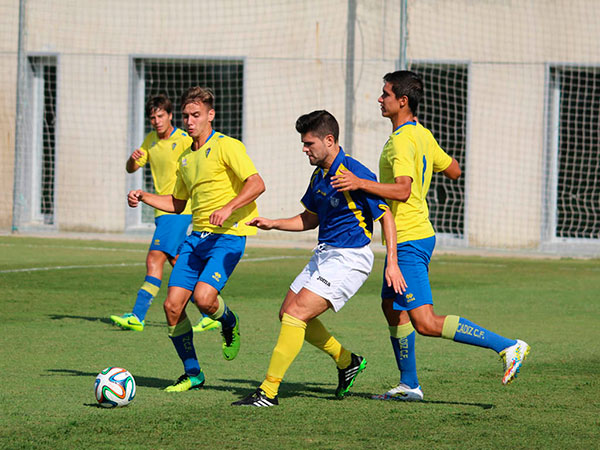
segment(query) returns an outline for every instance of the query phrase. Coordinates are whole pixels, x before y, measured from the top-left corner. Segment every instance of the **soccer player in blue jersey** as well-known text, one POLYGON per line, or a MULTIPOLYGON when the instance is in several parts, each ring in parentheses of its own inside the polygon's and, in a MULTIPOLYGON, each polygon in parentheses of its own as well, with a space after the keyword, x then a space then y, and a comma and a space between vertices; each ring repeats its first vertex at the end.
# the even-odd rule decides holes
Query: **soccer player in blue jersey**
POLYGON ((171 392, 178 392, 203 387, 205 376, 199 364, 193 344, 192 326, 185 312, 185 307, 193 292, 193 300, 201 312, 221 323, 223 339, 222 349, 224 358, 229 361, 236 357, 240 349, 239 318, 227 306, 219 294, 244 253, 246 236, 256 234, 256 228, 245 224, 258 215, 255 200, 265 189, 264 182, 247 154, 244 143, 211 129, 215 115, 213 94, 208 88, 192 87, 185 92, 181 102, 184 122, 194 143, 179 158, 175 185, 172 194, 166 195, 153 194, 138 190, 128 192, 128 202, 131 207, 137 207, 140 201, 160 210, 172 213, 182 213, 189 202, 192 213, 193 231, 183 244, 169 281, 169 288, 164 308, 169 328, 169 335, 184 367, 184 374, 165 390, 171 392))
MULTIPOLYGON (((172 193, 176 178, 176 165, 179 157, 193 142, 186 132, 172 125, 172 103, 166 95, 158 94, 150 98, 146 104, 145 111, 153 129, 145 138, 140 148, 135 150, 126 162, 126 172, 133 173, 149 163, 156 193, 163 195, 172 193)), ((177 259, 178 249, 185 239, 192 219, 190 207, 188 205, 181 215, 166 213, 155 209, 155 230, 146 259, 146 276, 143 284, 139 290, 132 312, 121 315, 111 315, 110 319, 116 325, 128 330, 143 331, 147 312, 161 286, 164 265, 167 261, 173 266, 177 259)), ((219 323, 205 316, 194 329, 200 331, 218 327, 219 323)))
POLYGON ((278 406, 278 390, 284 374, 299 352, 305 340, 331 356, 338 367, 338 385, 334 395, 342 399, 366 365, 366 359, 347 350, 329 333, 317 317, 328 309, 338 312, 357 291, 370 274, 374 257, 369 247, 374 222, 381 219, 383 231, 387 240, 388 260, 385 273, 386 286, 394 292, 401 292, 405 285, 396 261, 396 243, 394 222, 388 206, 381 198, 361 191, 340 193, 330 186, 332 175, 346 169, 375 181, 375 175, 360 163, 344 153, 338 143, 339 127, 335 118, 328 112, 322 110, 303 115, 295 123, 311 165, 317 166, 302 201, 305 211, 291 218, 272 220, 260 217, 251 220, 248 224, 266 230, 302 231, 319 227, 319 243, 310 261, 292 283, 280 309, 281 331, 268 368, 266 378, 255 392, 231 405, 238 406, 278 406))
POLYGON ((397 229, 397 246, 398 263, 407 283, 407 290, 402 293, 393 292, 384 284, 382 288, 382 308, 389 325, 391 342, 400 374, 400 384, 382 395, 373 396, 378 399, 423 400, 423 394, 417 375, 415 352, 415 329, 421 335, 446 338, 458 342, 491 349, 497 352, 504 361, 503 384, 508 384, 515 378, 530 348, 525 342, 500 336, 464 318, 455 315, 439 316, 434 313, 431 289, 428 274, 428 267, 435 244, 435 232, 429 219, 426 198, 433 172, 441 172, 450 179, 456 179, 462 174, 458 163, 441 149, 430 131, 416 121, 417 108, 423 96, 423 81, 416 73, 409 71, 397 71, 385 75, 383 91, 379 99, 382 115, 390 119, 393 131, 384 147, 379 161, 380 183, 348 171, 334 177, 333 187, 344 193, 358 190, 386 198, 394 215, 397 229))

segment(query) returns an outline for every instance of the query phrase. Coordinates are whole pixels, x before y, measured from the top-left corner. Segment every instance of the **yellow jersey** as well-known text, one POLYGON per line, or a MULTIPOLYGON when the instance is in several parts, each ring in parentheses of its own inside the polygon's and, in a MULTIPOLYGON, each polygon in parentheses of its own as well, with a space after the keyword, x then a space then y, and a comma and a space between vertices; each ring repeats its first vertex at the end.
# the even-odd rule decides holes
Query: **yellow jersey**
MULTIPOLYGON (((150 132, 146 137, 140 149, 144 155, 135 162, 141 167, 145 166, 149 161, 154 185, 155 192, 160 195, 172 195, 176 179, 177 162, 182 153, 191 146, 193 140, 188 134, 178 128, 174 128, 170 136, 166 139, 160 139, 155 131, 150 132)), ((168 213, 155 209, 155 218, 168 213)), ((191 210, 188 205, 182 214, 191 214, 191 210)))
POLYGON ((412 179, 411 192, 409 199, 405 202, 387 200, 395 219, 398 243, 432 237, 435 233, 429 218, 428 209, 426 198, 430 185, 433 172, 443 171, 449 167, 452 162, 452 158, 442 150, 430 131, 417 122, 407 122, 396 129, 390 136, 383 149, 379 163, 380 183, 394 183, 396 177, 407 176, 412 179))
POLYGON ((207 231, 220 234, 227 234, 245 236, 256 234, 256 228, 245 225, 247 221, 259 215, 255 201, 234 211, 221 227, 211 225, 209 221, 210 215, 227 204, 240 193, 247 178, 258 172, 247 153, 244 144, 238 140, 214 131, 206 142, 197 150, 187 149, 181 156, 178 162, 177 177, 173 194, 176 199, 183 200, 188 200, 188 206, 191 202, 193 231, 207 231))

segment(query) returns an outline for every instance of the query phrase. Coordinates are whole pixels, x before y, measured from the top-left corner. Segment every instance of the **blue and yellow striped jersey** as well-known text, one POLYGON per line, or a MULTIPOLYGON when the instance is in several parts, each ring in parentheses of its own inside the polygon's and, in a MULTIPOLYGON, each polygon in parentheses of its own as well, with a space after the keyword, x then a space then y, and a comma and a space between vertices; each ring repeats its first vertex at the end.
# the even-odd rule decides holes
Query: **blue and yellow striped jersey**
POLYGON ((256 227, 250 227, 244 224, 258 215, 256 203, 253 202, 233 212, 221 227, 211 225, 209 221, 210 215, 227 204, 240 193, 247 178, 252 175, 258 173, 253 163, 247 154, 244 144, 238 140, 213 131, 206 143, 197 150, 188 149, 182 154, 178 163, 177 178, 173 194, 175 198, 188 201, 191 206, 193 227, 193 231, 208 231, 220 234, 228 234, 242 236, 252 235, 256 234, 256 227))
POLYGON ((348 170, 361 178, 376 181, 376 175, 359 162, 349 156, 341 148, 329 170, 325 171, 321 168, 316 168, 312 175, 308 188, 301 201, 307 211, 318 215, 319 221, 319 231, 318 238, 319 242, 340 248, 357 248, 362 247, 370 243, 373 230, 373 222, 381 218, 388 206, 382 198, 361 191, 339 192, 331 186, 331 177, 335 174, 340 174, 340 170, 348 170))
MULTIPOLYGON (((160 195, 168 195, 172 194, 176 179, 177 162, 182 153, 191 145, 192 139, 189 135, 180 129, 175 128, 167 139, 160 139, 155 131, 150 132, 146 137, 140 149, 145 154, 135 162, 142 168, 149 161, 154 184, 155 192, 160 195)), ((155 216, 157 217, 167 213, 155 208, 155 216)), ((191 210, 188 206, 182 214, 191 214, 191 210)))
POLYGON ((388 200, 395 219, 398 243, 432 237, 435 233, 429 218, 428 207, 426 198, 430 185, 433 172, 439 172, 448 168, 452 162, 452 158, 442 150, 430 131, 417 122, 407 122, 396 129, 389 138, 383 149, 379 163, 380 183, 394 183, 396 178, 402 176, 411 177, 412 181, 410 198, 405 202, 401 202, 388 200))

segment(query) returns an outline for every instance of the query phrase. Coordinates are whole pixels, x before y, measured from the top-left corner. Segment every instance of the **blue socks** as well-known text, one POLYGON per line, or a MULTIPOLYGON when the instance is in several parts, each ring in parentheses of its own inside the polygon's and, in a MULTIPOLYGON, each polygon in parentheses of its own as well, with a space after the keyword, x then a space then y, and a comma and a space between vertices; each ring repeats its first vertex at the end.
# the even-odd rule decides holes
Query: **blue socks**
POLYGON ((193 343, 193 333, 191 324, 186 315, 184 320, 177 325, 168 327, 169 331, 168 333, 178 354, 184 365, 184 370, 186 374, 194 376, 199 374, 201 370, 195 351, 193 343))
POLYGON ((400 382, 407 385, 411 388, 415 388, 419 386, 416 366, 415 345, 415 338, 416 334, 411 322, 395 327, 390 326, 390 338, 394 352, 397 364, 401 377, 400 382))
POLYGON ((146 276, 145 281, 138 292, 136 301, 132 312, 141 322, 144 321, 148 310, 151 305, 154 298, 157 294, 161 286, 161 280, 155 277, 150 276, 146 276))
POLYGON ((442 337, 457 342, 491 349, 499 353, 506 348, 515 344, 516 340, 506 338, 490 331, 464 318, 457 316, 447 315, 444 323, 442 333, 442 337))
MULTIPOLYGON (((442 337, 456 342, 468 344, 491 349, 499 353, 506 348, 516 344, 516 340, 509 339, 494 333, 464 318, 457 316, 448 315, 443 324, 442 337)), ((389 327, 390 337, 398 368, 401 373, 400 382, 412 388, 418 387, 419 383, 417 375, 415 351, 415 331, 411 322, 407 324, 389 327)))
POLYGON ((222 325, 223 328, 232 329, 236 324, 237 320, 233 312, 229 309, 220 295, 217 296, 218 303, 218 307, 214 314, 208 315, 211 319, 219 321, 222 325))
POLYGON ((223 328, 233 328, 236 324, 236 318, 232 311, 225 305, 224 311, 222 316, 217 320, 221 323, 223 328))

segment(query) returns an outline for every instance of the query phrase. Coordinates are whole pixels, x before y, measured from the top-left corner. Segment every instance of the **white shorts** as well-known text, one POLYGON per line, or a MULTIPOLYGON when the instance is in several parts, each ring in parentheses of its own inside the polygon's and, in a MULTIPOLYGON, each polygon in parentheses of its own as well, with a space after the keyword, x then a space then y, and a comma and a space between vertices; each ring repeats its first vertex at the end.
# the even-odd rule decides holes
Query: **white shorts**
POLYGON ((369 245, 359 248, 337 248, 321 243, 315 250, 313 255, 308 263, 289 288, 297 294, 301 289, 305 288, 329 301, 332 305, 335 312, 339 311, 344 305, 358 290, 367 279, 372 269, 374 257, 369 245))

